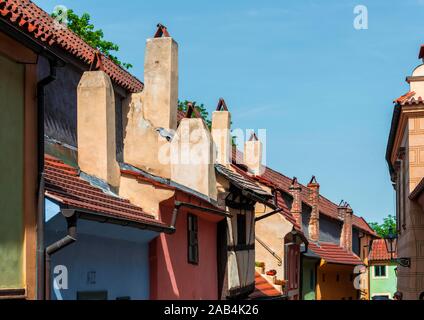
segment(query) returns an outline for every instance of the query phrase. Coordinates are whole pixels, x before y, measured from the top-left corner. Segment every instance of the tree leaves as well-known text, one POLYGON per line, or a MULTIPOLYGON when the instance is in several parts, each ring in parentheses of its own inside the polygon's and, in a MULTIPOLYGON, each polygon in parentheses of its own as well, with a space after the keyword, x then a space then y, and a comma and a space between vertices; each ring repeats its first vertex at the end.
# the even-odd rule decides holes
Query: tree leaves
POLYGON ((396 220, 394 216, 390 215, 387 216, 389 217, 384 218, 383 223, 379 223, 375 222, 369 223, 369 224, 377 233, 380 237, 384 238, 388 236, 390 228, 392 229, 392 232, 396 232, 396 220))
MULTIPOLYGON (((98 50, 114 62, 119 65, 125 67, 123 68, 129 69, 133 67, 133 65, 129 63, 121 62, 113 53, 119 51, 119 46, 112 42, 108 41, 104 39, 104 34, 103 30, 99 29, 96 30, 94 25, 90 22, 91 16, 87 13, 83 13, 80 17, 71 9, 67 9, 67 27, 89 44, 92 47, 98 50)), ((55 18, 57 16, 54 12, 51 16, 55 18)))

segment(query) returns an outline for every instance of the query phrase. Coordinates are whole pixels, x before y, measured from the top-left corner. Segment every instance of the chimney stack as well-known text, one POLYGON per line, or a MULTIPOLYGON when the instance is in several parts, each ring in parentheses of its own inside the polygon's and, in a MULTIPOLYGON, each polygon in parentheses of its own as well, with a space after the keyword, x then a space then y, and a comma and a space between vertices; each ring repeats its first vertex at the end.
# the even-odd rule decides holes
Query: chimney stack
POLYGON ((350 252, 352 252, 352 227, 353 211, 349 205, 349 204, 345 203, 344 202, 343 207, 339 207, 339 218, 341 214, 342 216, 343 214, 343 223, 340 240, 340 246, 344 248, 346 250, 350 252))
POLYGON ((154 37, 147 40, 145 52, 144 73, 144 96, 143 100, 144 114, 145 118, 152 123, 155 128, 163 128, 169 130, 175 130, 177 125, 178 86, 178 45, 169 34, 165 26, 158 23, 158 29, 154 37))
POLYGON ((77 125, 78 147, 78 165, 82 171, 105 181, 110 185, 114 187, 119 187, 120 170, 116 158, 115 114, 115 103, 114 92, 111 81, 108 75, 102 71, 86 71, 82 76, 77 89, 77 125))
POLYGON ((213 112, 212 119, 212 135, 213 139, 216 149, 217 153, 217 157, 216 162, 225 166, 231 164, 232 148, 232 144, 230 131, 231 127, 231 115, 229 111, 223 98, 220 98, 218 104, 216 111, 213 112))
POLYGON ((189 103, 186 117, 182 119, 174 136, 170 144, 171 156, 171 179, 176 182, 192 189, 206 196, 211 199, 217 200, 217 193, 215 169, 215 162, 214 145, 211 134, 208 127, 195 109, 194 105, 189 103), (197 117, 192 118, 193 112, 197 117))
POLYGON ((262 165, 263 147, 262 143, 259 140, 256 134, 253 132, 250 138, 245 144, 244 157, 244 163, 247 167, 249 172, 255 175, 260 175, 263 173, 264 169, 262 165))
POLYGON ((307 187, 308 187, 309 191, 309 201, 312 207, 309 224, 309 239, 315 242, 318 242, 320 237, 319 218, 319 189, 320 187, 314 175, 307 187))
POLYGON ((172 136, 177 126, 178 84, 178 45, 170 36, 167 30, 163 25, 159 24, 155 36, 147 40, 145 52, 144 73, 144 90, 140 93, 132 93, 123 103, 124 124, 125 131, 124 148, 124 161, 136 167, 165 178, 170 178, 169 149, 172 136))
POLYGON ((302 189, 296 177, 294 177, 292 181, 292 183, 289 189, 291 196, 292 194, 293 200, 291 209, 291 213, 295 218, 297 222, 301 229, 302 229, 302 208, 301 191, 302 189))

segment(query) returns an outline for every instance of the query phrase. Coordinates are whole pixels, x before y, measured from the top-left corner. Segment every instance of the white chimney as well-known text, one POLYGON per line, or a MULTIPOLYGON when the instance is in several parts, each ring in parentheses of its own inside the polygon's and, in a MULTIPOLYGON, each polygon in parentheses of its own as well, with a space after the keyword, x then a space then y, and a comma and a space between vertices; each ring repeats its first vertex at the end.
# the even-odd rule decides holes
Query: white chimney
POLYGON ((247 167, 249 172, 255 175, 260 175, 264 172, 264 167, 262 166, 263 146, 254 132, 249 139, 245 144, 244 157, 244 163, 247 167))
POLYGON ((191 118, 191 114, 194 108, 193 104, 189 104, 186 118, 182 119, 173 139, 171 143, 171 180, 188 187, 212 199, 217 200, 217 195, 214 148, 212 137, 209 129, 201 117, 191 118))
POLYGON ((84 73, 79 83, 77 90, 77 125, 78 147, 78 165, 82 171, 105 181, 112 186, 119 187, 119 182, 120 172, 116 157, 115 115, 115 105, 114 92, 111 81, 108 75, 102 71, 89 71, 84 73))
POLYGON ((225 102, 223 98, 220 98, 216 111, 212 114, 212 135, 213 139, 216 149, 217 158, 216 159, 217 163, 227 166, 227 165, 231 164, 232 146, 231 136, 230 132, 231 126, 231 113, 229 112, 225 102))
POLYGON ((158 30, 153 38, 147 40, 145 53, 144 74, 144 92, 131 94, 123 103, 124 125, 124 161, 136 167, 165 178, 170 178, 169 149, 169 142, 177 125, 178 85, 178 45, 169 35, 164 26, 158 24, 158 30))

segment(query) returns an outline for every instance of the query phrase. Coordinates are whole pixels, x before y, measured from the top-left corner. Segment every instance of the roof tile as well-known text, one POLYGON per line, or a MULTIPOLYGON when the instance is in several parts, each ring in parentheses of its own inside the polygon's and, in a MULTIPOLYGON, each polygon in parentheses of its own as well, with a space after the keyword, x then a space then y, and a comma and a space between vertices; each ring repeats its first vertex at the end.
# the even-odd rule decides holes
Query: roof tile
MULTIPOLYGON (((51 47, 56 46, 69 53, 78 59, 82 60, 85 64, 90 65, 94 58, 96 50, 69 29, 57 23, 51 16, 29 0, 0 0, 0 18, 6 20, 15 25, 23 31, 32 36, 35 40, 51 47)), ((121 67, 108 58, 102 55, 104 70, 114 82, 131 92, 140 92, 143 88, 143 83, 121 67)))
POLYGON ((316 254, 326 261, 330 263, 345 264, 353 265, 364 264, 359 257, 353 253, 346 250, 338 245, 333 243, 323 242, 316 243, 310 242, 308 248, 316 254))
MULTIPOLYGON (((372 248, 369 254, 369 260, 372 261, 380 261, 391 260, 391 254, 388 252, 386 244, 384 239, 377 239, 372 242, 372 248)), ((397 256, 398 255, 394 254, 393 258, 396 258, 397 256)))
POLYGON ((139 207, 132 204, 127 200, 104 193, 101 189, 95 187, 88 182, 82 179, 79 174, 79 170, 63 163, 61 160, 45 155, 45 184, 46 196, 53 198, 62 203, 76 208, 83 209, 112 216, 118 218, 122 218, 131 221, 150 224, 157 226, 166 226, 163 222, 156 220, 154 216, 146 213, 139 207))

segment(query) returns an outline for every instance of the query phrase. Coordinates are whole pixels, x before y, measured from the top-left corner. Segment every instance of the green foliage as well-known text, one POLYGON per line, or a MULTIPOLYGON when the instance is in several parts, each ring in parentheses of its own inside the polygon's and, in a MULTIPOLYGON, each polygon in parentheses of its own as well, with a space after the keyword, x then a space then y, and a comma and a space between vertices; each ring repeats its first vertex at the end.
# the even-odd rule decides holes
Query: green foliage
MULTIPOLYGON (((199 105, 196 105, 196 102, 193 102, 193 104, 209 128, 210 130, 212 125, 211 119, 210 121, 209 119, 209 114, 206 109, 203 103, 199 105)), ((185 100, 186 101, 178 101, 178 110, 185 112, 187 111, 187 109, 189 101, 185 100)), ((191 116, 194 117, 194 114, 191 116)))
MULTIPOLYGON (((199 113, 206 123, 209 129, 211 129, 212 125, 212 123, 210 119, 209 118, 209 114, 205 107, 203 103, 199 105, 196 105, 196 102, 192 102, 199 113)), ((184 100, 186 101, 180 101, 179 99, 178 104, 178 110, 185 112, 187 111, 187 106, 189 102, 190 101, 184 100)), ((232 145, 236 147, 236 137, 232 135, 232 145)), ((194 117, 194 114, 191 116, 194 117)))
POLYGON ((388 217, 384 218, 383 223, 381 223, 373 222, 368 224, 376 231, 379 236, 384 238, 388 236, 389 232, 390 228, 394 234, 396 231, 396 220, 394 216, 390 215, 388 217))
MULTIPOLYGON (((132 64, 128 63, 121 62, 113 53, 119 51, 119 46, 110 41, 104 40, 104 32, 100 29, 96 30, 94 25, 90 21, 91 17, 88 13, 84 13, 79 17, 72 9, 68 9, 67 14, 67 24, 68 28, 78 35, 92 47, 98 50, 117 64, 124 67, 124 68, 129 69, 133 67, 132 64)), ((52 15, 54 18, 58 17, 58 14, 54 13, 52 15)))

